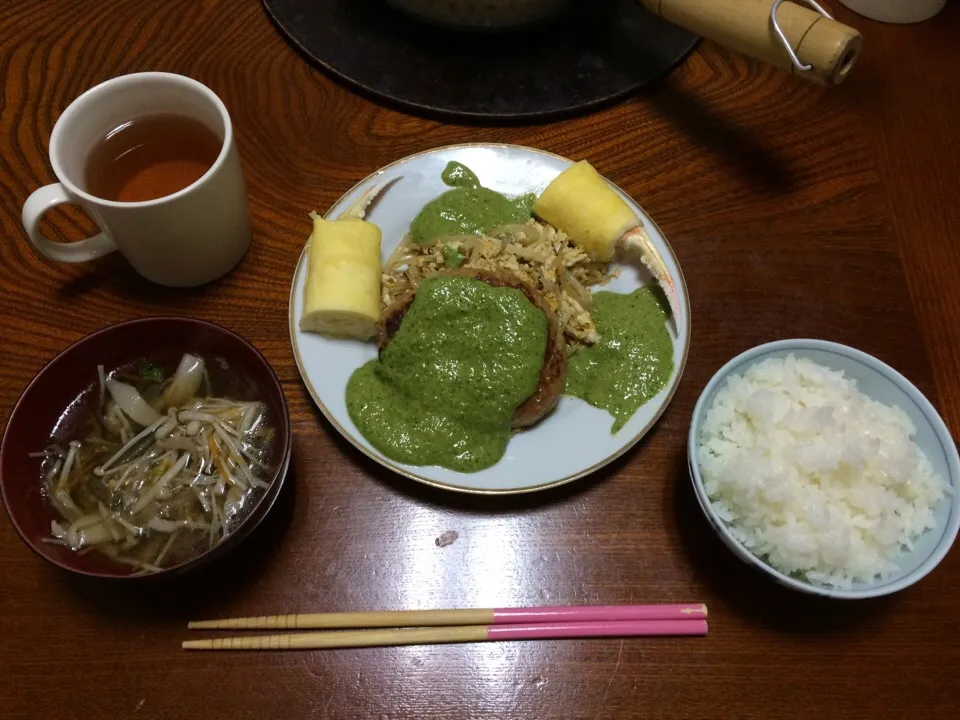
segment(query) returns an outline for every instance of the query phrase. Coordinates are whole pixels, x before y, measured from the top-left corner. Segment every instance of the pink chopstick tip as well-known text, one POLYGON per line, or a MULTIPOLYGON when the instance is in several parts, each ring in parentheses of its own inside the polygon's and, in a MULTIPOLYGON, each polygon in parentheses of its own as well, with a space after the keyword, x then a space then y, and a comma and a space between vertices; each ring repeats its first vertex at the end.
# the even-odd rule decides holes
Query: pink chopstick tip
POLYGON ((580 622, 666 620, 689 620, 707 617, 707 606, 702 604, 693 604, 619 605, 615 606, 554 606, 523 608, 498 608, 493 610, 493 624, 537 623, 552 622, 580 622))
POLYGON ((638 620, 616 621, 574 622, 554 622, 546 623, 490 625, 487 630, 488 639, 493 640, 552 639, 602 637, 644 637, 667 636, 705 636, 708 631, 707 622, 701 619, 685 620, 638 620))

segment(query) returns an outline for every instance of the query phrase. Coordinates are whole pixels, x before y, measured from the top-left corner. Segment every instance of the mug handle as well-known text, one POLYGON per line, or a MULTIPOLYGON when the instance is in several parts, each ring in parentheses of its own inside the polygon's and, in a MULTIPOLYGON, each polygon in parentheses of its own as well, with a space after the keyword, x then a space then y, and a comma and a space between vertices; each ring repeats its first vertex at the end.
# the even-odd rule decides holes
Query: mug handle
POLYGON ((39 188, 30 195, 24 204, 22 214, 22 224, 31 242, 39 253, 51 260, 70 263, 91 261, 117 250, 117 246, 107 234, 102 232, 95 236, 79 241, 68 243, 58 243, 50 241, 39 232, 39 222, 46 211, 58 205, 76 203, 74 199, 59 182, 39 188))

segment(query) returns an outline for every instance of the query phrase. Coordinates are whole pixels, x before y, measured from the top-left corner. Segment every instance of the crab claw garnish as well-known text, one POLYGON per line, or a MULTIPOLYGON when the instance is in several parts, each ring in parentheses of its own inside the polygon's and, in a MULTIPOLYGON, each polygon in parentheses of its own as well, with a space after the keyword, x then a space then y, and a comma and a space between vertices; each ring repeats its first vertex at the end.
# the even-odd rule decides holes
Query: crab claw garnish
POLYGON ((675 320, 679 322, 680 304, 674 282, 659 252, 654 245, 642 225, 627 231, 621 238, 620 243, 623 250, 637 254, 642 262, 650 271, 658 281, 666 296, 675 320))
POLYGON ((371 187, 362 193, 358 200, 352 204, 349 208, 339 215, 337 219, 364 219, 366 212, 375 199, 387 188, 403 177, 397 176, 388 180, 379 183, 371 187))

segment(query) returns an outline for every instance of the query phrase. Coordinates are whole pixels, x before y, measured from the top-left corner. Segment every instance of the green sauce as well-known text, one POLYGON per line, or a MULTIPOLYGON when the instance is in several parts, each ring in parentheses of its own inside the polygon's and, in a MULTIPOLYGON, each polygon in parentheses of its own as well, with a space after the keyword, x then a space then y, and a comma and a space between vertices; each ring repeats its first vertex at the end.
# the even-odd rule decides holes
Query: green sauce
POLYGON ((454 161, 450 161, 445 167, 441 174, 441 178, 444 183, 451 187, 456 187, 475 188, 480 186, 479 179, 475 173, 466 166, 461 163, 454 161))
POLYGON ((525 221, 531 217, 535 194, 527 194, 511 198, 481 186, 477 177, 468 167, 456 162, 449 162, 441 176, 444 183, 453 188, 426 204, 411 223, 410 229, 412 241, 417 244, 423 244, 441 236, 480 234, 489 232, 502 225, 525 221))
POLYGON ((592 405, 610 412, 615 417, 611 433, 618 432, 641 406, 665 387, 673 371, 673 345, 665 323, 669 315, 667 302, 658 287, 647 285, 628 295, 602 291, 594 294, 595 303, 592 315, 600 338, 597 344, 579 350, 569 358, 565 394, 581 398, 592 405))
POLYGON ((347 409, 354 424, 373 446, 394 460, 413 465, 438 465, 466 473, 493 466, 503 455, 510 437, 510 422, 515 409, 535 392, 545 356, 548 330, 546 316, 520 290, 492 286, 473 278, 436 276, 423 281, 395 336, 377 358, 353 372, 346 389, 347 409))

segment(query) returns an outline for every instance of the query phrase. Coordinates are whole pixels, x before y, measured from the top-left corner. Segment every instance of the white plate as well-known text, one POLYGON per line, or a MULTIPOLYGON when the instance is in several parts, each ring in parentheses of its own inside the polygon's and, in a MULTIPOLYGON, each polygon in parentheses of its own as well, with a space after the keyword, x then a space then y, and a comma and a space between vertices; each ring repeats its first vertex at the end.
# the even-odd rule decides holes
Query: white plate
MULTIPOLYGON (((293 351, 306 387, 325 416, 345 438, 374 460, 404 476, 432 485, 458 491, 493 494, 529 492, 551 487, 583 477, 617 458, 643 437, 665 409, 677 388, 687 357, 690 340, 690 308, 686 286, 674 253, 654 222, 635 201, 613 186, 643 221, 675 282, 680 304, 680 317, 668 324, 674 343, 674 370, 665 388, 637 411, 618 433, 611 435, 613 416, 576 398, 563 397, 555 412, 532 428, 511 438, 505 456, 493 467, 474 473, 462 473, 434 466, 412 466, 390 460, 373 447, 357 430, 346 409, 345 388, 352 371, 377 355, 374 343, 327 338, 299 330, 306 270, 305 256, 301 255, 291 286, 289 321, 293 351)), ((329 210, 326 216, 337 217, 375 183, 402 175, 371 207, 366 218, 381 227, 383 260, 393 252, 422 206, 448 189, 441 180, 441 172, 449 161, 459 161, 474 171, 483 185, 508 195, 542 191, 572 161, 550 153, 519 146, 495 144, 473 144, 444 147, 407 157, 383 168, 356 185, 329 210)), ((646 270, 623 265, 620 277, 603 288, 626 294, 653 280, 646 270)))

